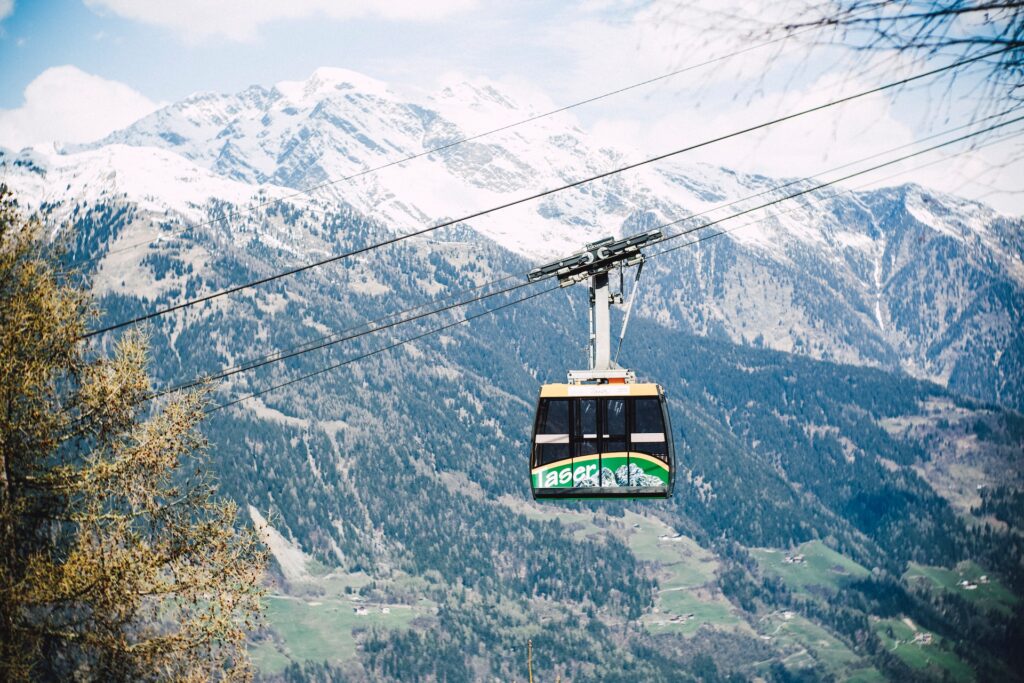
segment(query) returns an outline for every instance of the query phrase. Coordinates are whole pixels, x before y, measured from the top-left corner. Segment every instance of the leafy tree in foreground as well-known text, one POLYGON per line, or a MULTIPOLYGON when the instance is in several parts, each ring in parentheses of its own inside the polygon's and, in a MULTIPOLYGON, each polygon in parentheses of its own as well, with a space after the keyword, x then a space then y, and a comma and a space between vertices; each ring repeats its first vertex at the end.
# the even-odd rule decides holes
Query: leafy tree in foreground
POLYGON ((79 340, 90 314, 89 294, 74 286, 40 239, 40 225, 20 219, 15 199, 0 184, 0 679, 195 680, 247 678, 250 670, 245 650, 246 633, 259 614, 259 580, 265 559, 254 531, 238 527, 236 505, 218 500, 200 458, 205 443, 197 428, 203 416, 201 394, 182 394, 146 418, 140 413, 149 385, 146 370, 146 344, 140 334, 124 335, 109 358, 92 358, 79 340))

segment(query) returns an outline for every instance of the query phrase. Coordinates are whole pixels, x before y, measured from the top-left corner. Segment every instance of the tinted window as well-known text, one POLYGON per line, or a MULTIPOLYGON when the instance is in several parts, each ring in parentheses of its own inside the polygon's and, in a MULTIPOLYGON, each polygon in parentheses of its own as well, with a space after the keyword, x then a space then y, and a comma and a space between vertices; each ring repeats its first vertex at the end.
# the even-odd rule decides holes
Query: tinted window
POLYGON ((608 453, 622 452, 627 449, 626 434, 627 402, 625 398, 605 399, 603 452, 608 453))
POLYGON ((570 458, 569 449, 569 444, 567 440, 565 443, 541 444, 537 445, 538 453, 538 465, 544 465, 566 459, 570 458))
POLYGON ((548 399, 541 402, 541 413, 538 433, 543 434, 569 434, 569 401, 564 399, 548 399))
POLYGON ((597 433, 597 399, 582 399, 578 401, 578 420, 577 435, 583 437, 590 436, 592 439, 597 433))
POLYGON ((631 435, 631 450, 657 457, 667 461, 668 457, 668 447, 661 402, 655 398, 639 398, 634 400, 633 407, 633 429, 631 435))
POLYGON ((607 399, 606 404, 607 408, 605 424, 605 434, 612 436, 623 436, 626 432, 626 399, 616 398, 618 399, 607 399))
POLYGON ((597 432, 598 399, 577 399, 576 404, 576 428, 573 435, 576 446, 575 456, 591 455, 599 452, 597 432))
POLYGON ((569 399, 542 399, 540 403, 537 434, 535 441, 535 465, 543 465, 570 457, 569 430, 569 399))
POLYGON ((663 418, 660 401, 654 398, 641 398, 635 400, 634 407, 635 423, 634 432, 643 433, 647 433, 664 432, 664 427, 663 418))

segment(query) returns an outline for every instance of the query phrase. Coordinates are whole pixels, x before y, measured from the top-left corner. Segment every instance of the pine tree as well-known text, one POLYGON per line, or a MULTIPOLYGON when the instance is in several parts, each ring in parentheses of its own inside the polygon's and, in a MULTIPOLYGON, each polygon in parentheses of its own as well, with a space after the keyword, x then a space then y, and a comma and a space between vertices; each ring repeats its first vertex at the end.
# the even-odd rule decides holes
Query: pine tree
POLYGON ((147 347, 143 334, 126 333, 105 358, 80 341, 93 314, 91 299, 45 243, 38 221, 22 219, 12 194, 0 184, 0 680, 58 679, 115 680, 205 680, 248 678, 245 636, 260 614, 259 579, 266 559, 253 529, 240 525, 235 504, 216 498, 216 487, 203 466, 205 442, 199 430, 204 404, 202 392, 183 394, 156 408, 148 406, 147 347))

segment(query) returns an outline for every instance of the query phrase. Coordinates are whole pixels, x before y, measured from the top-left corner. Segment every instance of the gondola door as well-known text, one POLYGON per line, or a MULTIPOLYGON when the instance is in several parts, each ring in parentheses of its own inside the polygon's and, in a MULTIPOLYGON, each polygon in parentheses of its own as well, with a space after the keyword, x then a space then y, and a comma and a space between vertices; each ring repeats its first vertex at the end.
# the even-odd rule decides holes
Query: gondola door
POLYGON ((601 406, 600 414, 602 424, 600 450, 602 454, 601 473, 601 487, 617 486, 612 468, 607 466, 612 462, 605 463, 606 458, 628 456, 627 431, 627 415, 628 401, 625 397, 600 398, 601 406))
POLYGON ((595 480, 600 477, 600 459, 601 449, 599 413, 600 407, 599 400, 594 398, 573 399, 574 417, 573 444, 573 483, 576 487, 590 474, 596 474, 595 480))

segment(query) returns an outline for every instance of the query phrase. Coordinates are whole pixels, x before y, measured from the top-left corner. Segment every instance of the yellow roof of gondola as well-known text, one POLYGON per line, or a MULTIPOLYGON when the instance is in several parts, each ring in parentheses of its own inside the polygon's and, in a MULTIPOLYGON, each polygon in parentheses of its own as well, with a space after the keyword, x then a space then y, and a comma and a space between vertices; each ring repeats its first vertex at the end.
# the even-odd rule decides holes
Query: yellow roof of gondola
POLYGON ((637 397, 651 396, 656 397, 663 393, 660 385, 653 383, 627 383, 589 384, 542 384, 540 398, 577 398, 622 396, 637 397))

